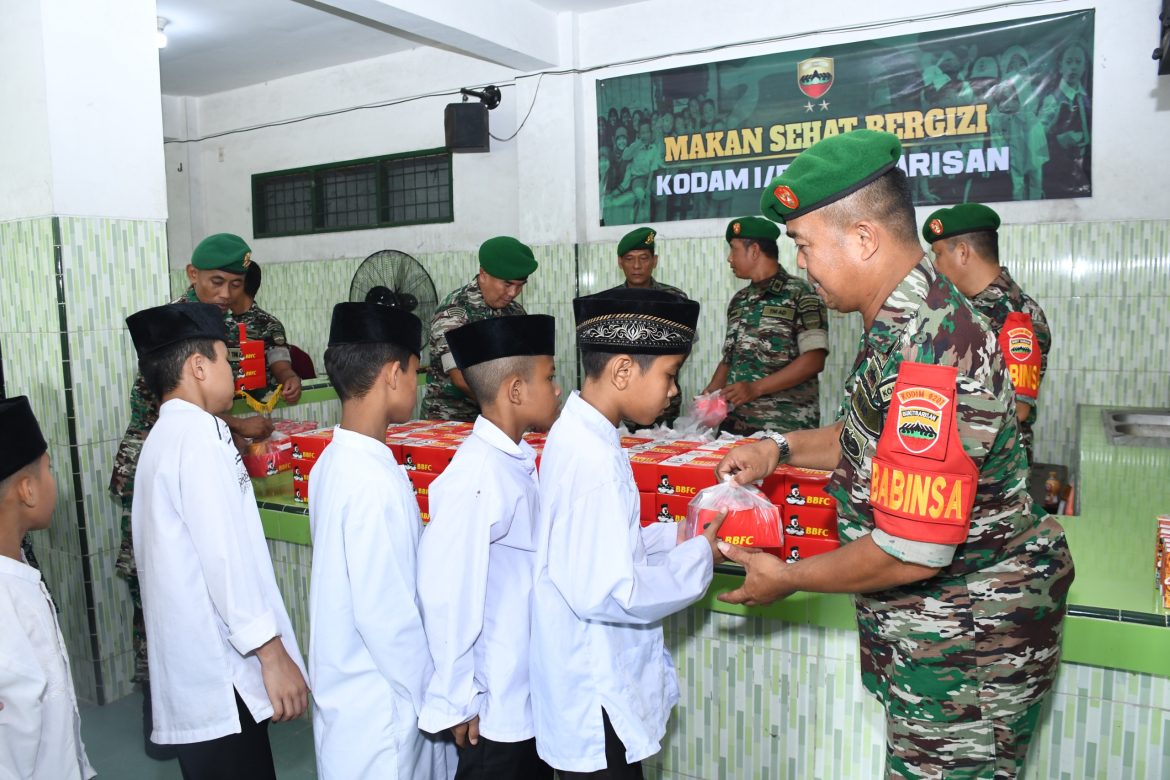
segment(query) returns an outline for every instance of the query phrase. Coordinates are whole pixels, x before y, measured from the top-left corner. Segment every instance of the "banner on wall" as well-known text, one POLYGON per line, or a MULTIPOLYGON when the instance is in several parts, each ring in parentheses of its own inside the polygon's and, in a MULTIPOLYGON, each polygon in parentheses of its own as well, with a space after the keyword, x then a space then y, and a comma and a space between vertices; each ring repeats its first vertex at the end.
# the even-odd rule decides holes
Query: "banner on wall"
POLYGON ((822 138, 860 128, 890 131, 902 138, 904 152, 899 165, 909 176, 916 205, 929 206, 971 201, 989 202, 1088 197, 1091 192, 1093 10, 717 62, 601 80, 596 83, 601 225, 616 225, 704 218, 727 218, 759 212, 759 191, 803 150, 822 138))

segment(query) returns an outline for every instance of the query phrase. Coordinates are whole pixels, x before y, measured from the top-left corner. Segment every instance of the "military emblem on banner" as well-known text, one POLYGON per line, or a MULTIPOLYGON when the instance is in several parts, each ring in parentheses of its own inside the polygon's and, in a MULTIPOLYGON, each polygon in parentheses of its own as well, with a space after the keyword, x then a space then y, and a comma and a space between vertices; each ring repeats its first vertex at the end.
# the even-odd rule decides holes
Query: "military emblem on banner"
POLYGON ((949 399, 944 395, 928 388, 916 387, 900 391, 896 394, 899 404, 898 413, 896 421, 898 438, 905 449, 912 454, 922 454, 930 450, 940 438, 944 407, 949 403, 949 399))
POLYGON ((801 92, 810 98, 819 99, 829 91, 834 81, 834 58, 820 57, 815 57, 801 61, 797 66, 797 83, 801 92))
POLYGON ((1009 350, 1013 357, 1019 360, 1025 359, 1032 354, 1033 344, 1033 334, 1031 330, 1027 328, 1020 327, 1011 329, 1008 333, 1009 341, 1009 350))

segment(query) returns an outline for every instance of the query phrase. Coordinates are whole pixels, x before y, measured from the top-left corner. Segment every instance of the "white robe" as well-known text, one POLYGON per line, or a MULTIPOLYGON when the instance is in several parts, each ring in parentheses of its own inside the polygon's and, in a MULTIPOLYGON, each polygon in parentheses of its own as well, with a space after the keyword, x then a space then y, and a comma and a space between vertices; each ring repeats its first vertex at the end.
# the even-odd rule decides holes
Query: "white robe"
POLYGON ((174 398, 164 403, 143 447, 136 473, 132 512, 133 537, 148 643, 154 743, 167 744, 202 742, 242 731, 234 695, 236 691, 257 723, 273 716, 256 649, 278 635, 292 661, 304 672, 303 662, 275 577, 251 483, 225 423, 191 403, 174 398))
POLYGON ((23 562, 0 555, 0 704, 0 777, 26 778, 30 780, 76 780, 93 777, 95 773, 87 758, 80 734, 80 720, 67 654, 52 602, 37 570, 23 562))
POLYGON ((701 537, 676 545, 676 525, 657 523, 642 529, 639 520, 639 498, 632 471, 613 425, 574 391, 549 434, 541 462, 541 515, 547 535, 540 545, 533 601, 531 679, 538 753, 557 770, 593 772, 606 768, 602 708, 606 711, 631 763, 658 753, 671 708, 678 702, 678 677, 665 646, 661 621, 703 596, 714 572, 709 544, 701 537))
POLYGON ((534 450, 525 442, 516 443, 482 415, 448 466, 429 487, 431 519, 420 542, 418 586, 428 641, 435 667, 420 716, 420 728, 435 734, 479 715, 479 734, 498 742, 520 742, 534 737, 529 688, 530 595, 534 575, 539 499, 534 450))
POLYGON ((313 717, 318 775, 322 780, 368 778, 411 780, 448 777, 449 744, 430 739, 418 729, 418 714, 432 669, 416 593, 416 554, 421 525, 418 507, 406 475, 384 443, 340 427, 310 473, 310 516, 313 550, 310 596, 310 678, 314 695, 313 717))

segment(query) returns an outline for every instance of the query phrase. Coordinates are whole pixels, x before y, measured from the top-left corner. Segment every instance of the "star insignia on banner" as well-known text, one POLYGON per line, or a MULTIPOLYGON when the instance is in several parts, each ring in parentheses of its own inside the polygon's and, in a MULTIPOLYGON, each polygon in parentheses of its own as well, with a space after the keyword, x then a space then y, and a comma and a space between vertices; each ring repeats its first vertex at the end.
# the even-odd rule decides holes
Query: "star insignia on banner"
POLYGON ((819 105, 821 110, 823 111, 827 111, 829 107, 829 105, 828 101, 824 100, 823 99, 819 105))
POLYGON ((814 108, 814 104, 811 101, 805 104, 805 111, 808 112, 813 112, 814 108))

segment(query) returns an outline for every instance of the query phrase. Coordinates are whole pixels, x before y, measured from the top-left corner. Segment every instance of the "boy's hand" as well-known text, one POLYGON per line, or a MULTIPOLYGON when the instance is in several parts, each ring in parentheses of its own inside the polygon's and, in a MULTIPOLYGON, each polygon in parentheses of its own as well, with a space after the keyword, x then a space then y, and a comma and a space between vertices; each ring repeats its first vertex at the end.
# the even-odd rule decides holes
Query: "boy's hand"
POLYGON ((726 559, 719 547, 719 540, 716 535, 727 515, 727 511, 722 511, 709 523, 703 528, 702 535, 708 542, 712 551, 713 561, 714 565, 725 561, 726 559))
POLYGON ((281 722, 299 718, 307 709, 309 689, 300 670, 290 657, 284 647, 279 636, 273 638, 256 650, 256 654, 261 663, 263 682, 273 708, 272 722, 281 722))
POLYGON ((464 723, 452 727, 451 731, 456 743, 457 747, 464 748, 477 745, 479 737, 479 716, 477 715, 470 720, 464 723))

